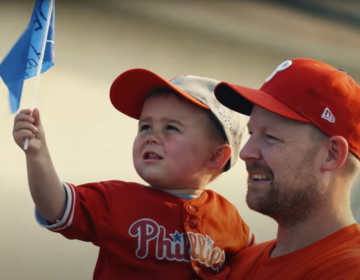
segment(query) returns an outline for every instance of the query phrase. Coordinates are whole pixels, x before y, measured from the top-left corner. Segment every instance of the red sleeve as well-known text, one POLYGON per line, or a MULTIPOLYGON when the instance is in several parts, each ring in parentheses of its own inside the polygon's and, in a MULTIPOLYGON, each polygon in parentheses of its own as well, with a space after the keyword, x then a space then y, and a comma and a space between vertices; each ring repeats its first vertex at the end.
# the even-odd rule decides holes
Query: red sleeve
POLYGON ((102 183, 91 183, 75 186, 67 183, 63 183, 67 194, 67 203, 66 210, 62 219, 57 224, 46 226, 45 227, 52 231, 60 233, 69 239, 76 239, 95 243, 100 240, 106 230, 110 217, 112 203, 108 188, 102 183))
POLYGON ((243 245, 242 245, 241 249, 244 249, 252 246, 256 244, 256 238, 254 234, 251 230, 248 225, 242 218, 239 212, 236 208, 237 207, 233 206, 238 216, 239 216, 240 222, 241 241, 243 245))
POLYGON ((244 248, 246 248, 250 247, 254 245, 256 245, 256 238, 254 234, 250 229, 248 225, 242 220, 243 233, 243 238, 245 238, 245 244, 244 248))

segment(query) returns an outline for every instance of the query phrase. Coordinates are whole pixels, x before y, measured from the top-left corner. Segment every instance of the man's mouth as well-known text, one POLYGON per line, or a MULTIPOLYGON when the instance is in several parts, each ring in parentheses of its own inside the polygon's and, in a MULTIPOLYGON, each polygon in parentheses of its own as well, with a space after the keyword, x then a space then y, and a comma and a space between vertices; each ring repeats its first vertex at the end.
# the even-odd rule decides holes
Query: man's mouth
POLYGON ((262 182, 266 182, 271 180, 271 177, 263 173, 254 172, 250 172, 248 175, 248 177, 249 181, 262 182))

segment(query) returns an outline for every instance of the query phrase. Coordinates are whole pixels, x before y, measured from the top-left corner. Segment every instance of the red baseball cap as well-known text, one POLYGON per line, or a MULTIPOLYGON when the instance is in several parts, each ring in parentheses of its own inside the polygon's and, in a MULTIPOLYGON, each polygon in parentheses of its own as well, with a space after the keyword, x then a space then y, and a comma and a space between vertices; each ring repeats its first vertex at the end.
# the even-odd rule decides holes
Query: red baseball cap
POLYGON ((338 135, 344 137, 348 141, 350 151, 355 154, 358 159, 360 159, 360 86, 342 69, 337 69, 325 63, 310 59, 304 58, 291 59, 280 64, 270 76, 266 80, 260 89, 253 89, 225 82, 219 83, 215 89, 215 95, 219 102, 230 109, 246 115, 250 115, 254 104, 269 111, 287 118, 303 122, 311 123, 330 136, 338 135))
POLYGON ((223 129, 228 143, 231 147, 232 151, 230 159, 226 165, 224 171, 229 170, 237 161, 241 142, 246 126, 246 121, 244 116, 231 110, 219 103, 214 94, 214 88, 220 81, 209 78, 190 75, 184 75, 175 78, 169 81, 150 71, 145 69, 130 69, 117 77, 111 85, 110 94, 110 98, 111 102, 116 109, 126 115, 138 120, 141 115, 143 105, 146 98, 149 94, 155 90, 164 89, 170 89, 176 92, 188 100, 205 109, 210 110, 223 129))
POLYGON ((168 88, 173 90, 195 104, 204 108, 209 109, 206 105, 179 87, 156 74, 146 69, 137 69, 132 69, 123 73, 116 78, 112 84, 110 91, 110 98, 111 102, 115 108, 126 115, 139 120, 144 101, 147 95, 153 90, 159 88, 168 88))

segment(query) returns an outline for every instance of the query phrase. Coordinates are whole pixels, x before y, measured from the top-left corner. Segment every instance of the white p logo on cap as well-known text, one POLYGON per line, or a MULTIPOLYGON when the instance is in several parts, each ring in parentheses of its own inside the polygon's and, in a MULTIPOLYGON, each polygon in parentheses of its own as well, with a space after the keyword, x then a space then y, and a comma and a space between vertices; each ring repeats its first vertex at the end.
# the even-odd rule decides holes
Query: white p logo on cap
POLYGON ((277 73, 284 70, 288 68, 292 65, 292 61, 290 60, 288 60, 284 62, 279 65, 275 70, 265 81, 266 82, 270 81, 277 73))

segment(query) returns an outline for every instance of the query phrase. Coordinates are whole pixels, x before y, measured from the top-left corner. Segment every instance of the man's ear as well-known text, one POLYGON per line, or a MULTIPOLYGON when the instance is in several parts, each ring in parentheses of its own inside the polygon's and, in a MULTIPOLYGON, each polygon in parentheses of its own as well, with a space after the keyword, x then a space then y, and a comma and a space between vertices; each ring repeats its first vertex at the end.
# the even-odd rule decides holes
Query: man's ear
POLYGON ((327 155, 321 169, 323 171, 329 171, 337 169, 341 167, 344 163, 347 157, 348 153, 348 144, 346 140, 342 137, 340 136, 331 136, 327 141, 327 155))
POLYGON ((231 148, 228 144, 224 144, 219 146, 218 146, 214 149, 212 154, 207 163, 207 167, 210 169, 219 169, 223 168, 228 161, 231 155, 231 148))

